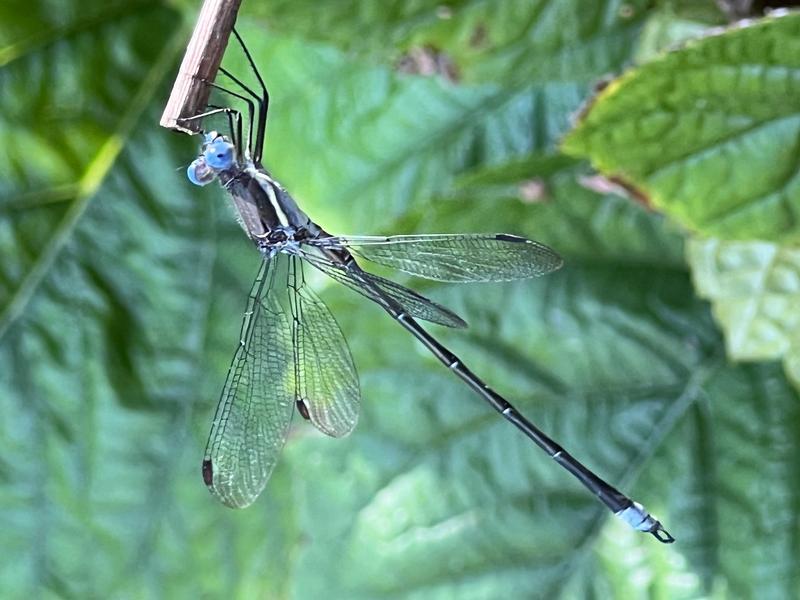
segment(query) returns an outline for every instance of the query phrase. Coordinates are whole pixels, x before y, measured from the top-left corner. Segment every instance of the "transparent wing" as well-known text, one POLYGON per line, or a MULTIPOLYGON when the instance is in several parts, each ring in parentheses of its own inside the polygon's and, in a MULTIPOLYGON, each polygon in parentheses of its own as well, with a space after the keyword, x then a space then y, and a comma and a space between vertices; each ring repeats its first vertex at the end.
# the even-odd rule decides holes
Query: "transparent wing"
POLYGON ((381 304, 385 298, 391 299, 404 311, 413 317, 450 327, 462 328, 468 326, 464 320, 448 309, 403 286, 360 269, 355 270, 349 269, 321 255, 310 252, 303 252, 303 258, 330 277, 368 298, 381 304))
POLYGON ((327 435, 339 437, 349 434, 357 423, 360 404, 360 391, 357 373, 346 341, 337 323, 327 307, 304 283, 301 260, 296 257, 291 257, 289 277, 289 300, 291 307, 295 345, 295 375, 298 398, 305 406, 308 417, 315 426, 327 435))
POLYGON ((443 234, 439 235, 409 235, 385 237, 336 236, 308 242, 322 248, 346 248, 355 254, 373 262, 403 271, 416 276, 447 282, 473 282, 508 281, 543 275, 561 267, 563 262, 559 255, 545 245, 523 238, 506 234, 443 234))
POLYGON ((203 465, 203 478, 211 493, 227 506, 241 508, 250 505, 262 491, 276 464, 287 435, 294 405, 294 384, 292 348, 292 328, 278 299, 278 293, 286 282, 276 276, 278 258, 263 262, 250 294, 242 325, 240 344, 237 348, 220 398, 207 444, 203 465))

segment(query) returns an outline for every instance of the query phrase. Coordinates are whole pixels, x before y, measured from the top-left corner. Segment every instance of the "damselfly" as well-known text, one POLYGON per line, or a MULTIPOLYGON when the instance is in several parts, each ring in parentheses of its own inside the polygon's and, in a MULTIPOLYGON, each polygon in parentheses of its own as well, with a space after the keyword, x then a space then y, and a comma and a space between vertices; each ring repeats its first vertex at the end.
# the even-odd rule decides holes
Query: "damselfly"
POLYGON ((240 110, 216 105, 194 119, 220 114, 227 116, 229 134, 206 133, 200 156, 188 167, 188 178, 199 186, 218 180, 235 206, 241 225, 263 258, 249 297, 238 344, 217 408, 202 465, 202 476, 211 493, 229 507, 244 507, 252 504, 266 485, 286 439, 294 409, 324 433, 334 437, 346 436, 356 425, 361 400, 357 374, 346 342, 330 311, 305 282, 304 264, 317 270, 375 302, 422 343, 443 364, 599 498, 612 511, 637 530, 651 533, 661 542, 674 541, 660 523, 641 506, 596 475, 535 426, 419 324, 418 319, 453 327, 465 327, 465 322, 453 312, 407 288, 363 270, 356 259, 363 259, 421 277, 444 282, 501 282, 543 275, 559 268, 563 261, 553 250, 537 242, 506 234, 411 235, 384 237, 333 236, 312 221, 261 164, 269 99, 265 84, 239 34, 233 31, 258 81, 259 94, 225 69, 220 71, 241 89, 241 93, 209 84, 245 102, 248 110, 246 138, 240 110))

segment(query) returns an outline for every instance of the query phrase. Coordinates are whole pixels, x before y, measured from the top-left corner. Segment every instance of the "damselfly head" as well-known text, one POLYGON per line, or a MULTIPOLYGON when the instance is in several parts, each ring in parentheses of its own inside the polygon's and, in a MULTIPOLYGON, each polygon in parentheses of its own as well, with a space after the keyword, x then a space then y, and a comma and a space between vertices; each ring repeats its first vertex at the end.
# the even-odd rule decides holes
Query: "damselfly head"
POLYGON ((187 178, 196 185, 203 186, 214 180, 219 172, 229 169, 235 164, 235 148, 228 138, 214 131, 205 134, 200 156, 191 163, 187 170, 187 178))

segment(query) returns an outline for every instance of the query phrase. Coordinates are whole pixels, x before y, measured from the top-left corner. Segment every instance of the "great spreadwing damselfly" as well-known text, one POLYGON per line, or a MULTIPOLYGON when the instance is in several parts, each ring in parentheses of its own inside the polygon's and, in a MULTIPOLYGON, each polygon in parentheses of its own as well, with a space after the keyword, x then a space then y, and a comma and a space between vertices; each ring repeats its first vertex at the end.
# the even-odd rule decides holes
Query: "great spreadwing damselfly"
POLYGON ((349 434, 357 424, 360 402, 359 381, 347 343, 328 308, 305 282, 304 267, 314 268, 376 303, 478 395, 584 485, 615 514, 637 530, 650 533, 663 543, 675 539, 640 505, 597 476, 527 419, 507 400, 491 388, 419 323, 418 319, 450 327, 463 327, 467 324, 453 312, 410 289, 361 269, 361 259, 417 276, 442 282, 503 282, 543 275, 559 268, 563 261, 553 250, 536 242, 509 234, 474 234, 371 236, 333 236, 309 218, 286 191, 261 164, 269 99, 265 83, 238 32, 233 32, 258 82, 257 92, 224 68, 220 70, 240 91, 233 91, 212 83, 208 84, 242 101, 247 108, 247 117, 234 108, 215 105, 189 120, 218 115, 227 117, 228 133, 206 132, 201 153, 188 168, 188 178, 199 186, 218 180, 234 206, 241 225, 263 259, 250 292, 238 344, 215 414, 202 465, 202 476, 211 493, 229 507, 244 507, 253 503, 266 485, 285 442, 295 408, 320 431, 335 438, 349 434))

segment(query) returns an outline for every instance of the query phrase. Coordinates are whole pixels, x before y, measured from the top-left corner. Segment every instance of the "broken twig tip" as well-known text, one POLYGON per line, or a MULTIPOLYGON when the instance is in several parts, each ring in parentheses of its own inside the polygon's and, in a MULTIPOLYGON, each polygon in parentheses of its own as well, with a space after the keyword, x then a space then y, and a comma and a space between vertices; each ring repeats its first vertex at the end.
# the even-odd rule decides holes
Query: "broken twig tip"
POLYGON ((197 21, 171 92, 160 121, 160 126, 180 132, 191 134, 198 133, 201 129, 201 119, 185 121, 188 117, 194 116, 205 110, 210 92, 207 82, 213 82, 220 65, 231 32, 234 26, 241 0, 205 0, 198 16, 197 21))

